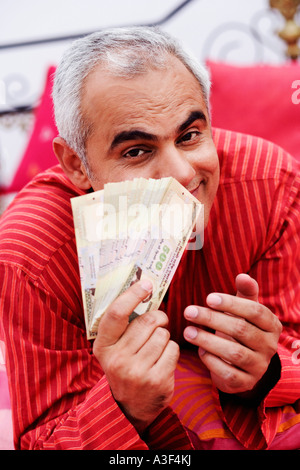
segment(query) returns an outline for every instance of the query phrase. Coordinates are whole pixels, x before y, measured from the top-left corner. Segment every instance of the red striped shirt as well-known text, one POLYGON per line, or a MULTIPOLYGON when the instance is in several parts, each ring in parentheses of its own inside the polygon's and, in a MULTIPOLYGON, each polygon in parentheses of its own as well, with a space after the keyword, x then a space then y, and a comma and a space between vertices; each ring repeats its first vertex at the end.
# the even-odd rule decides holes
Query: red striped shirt
POLYGON ((235 294, 235 276, 241 272, 247 272, 258 281, 260 288, 260 301, 277 314, 284 326, 278 351, 281 363, 281 378, 257 409, 235 403, 234 398, 220 401, 218 393, 211 384, 209 374, 192 352, 183 354, 176 372, 176 389, 171 408, 167 408, 150 427, 147 437, 143 441, 113 399, 108 383, 92 353, 91 344, 86 340, 78 266, 70 199, 80 193, 57 167, 37 176, 17 197, 1 219, 0 230, 1 315, 7 351, 7 365, 13 413, 15 447, 25 449, 40 448, 53 449, 187 449, 192 447, 185 430, 186 425, 200 440, 199 447, 234 448, 269 448, 300 422, 300 370, 295 341, 300 340, 300 239, 299 164, 280 149, 268 142, 240 134, 216 130, 214 136, 220 160, 221 178, 202 249, 185 253, 170 287, 167 302, 162 306, 169 316, 172 336, 185 349, 182 333, 186 324, 182 312, 188 304, 204 305, 207 294, 214 291, 235 294))

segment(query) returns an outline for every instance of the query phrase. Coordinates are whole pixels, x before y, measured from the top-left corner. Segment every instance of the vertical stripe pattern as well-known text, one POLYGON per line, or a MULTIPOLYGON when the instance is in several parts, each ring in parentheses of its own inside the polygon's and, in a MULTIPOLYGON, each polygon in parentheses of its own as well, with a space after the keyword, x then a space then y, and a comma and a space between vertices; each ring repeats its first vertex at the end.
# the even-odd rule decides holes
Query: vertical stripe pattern
MULTIPOLYGON (((203 373, 199 364, 197 375, 193 374, 193 359, 189 366, 183 362, 184 374, 177 370, 177 385, 173 405, 185 425, 191 426, 202 440, 206 436, 210 443, 212 437, 227 437, 233 449, 239 446, 229 439, 230 431, 245 448, 266 448, 271 445, 278 429, 282 428, 288 416, 290 424, 300 423, 300 244, 300 170, 299 163, 287 155, 279 148, 268 142, 244 135, 215 130, 215 138, 221 165, 221 178, 218 192, 204 237, 204 245, 202 251, 187 251, 175 275, 169 293, 166 308, 170 321, 170 327, 174 338, 183 344, 182 331, 187 324, 181 312, 190 304, 206 305, 206 296, 212 292, 224 292, 235 295, 235 276, 242 272, 247 273, 257 280, 260 287, 259 300, 278 316, 284 326, 278 350, 281 363, 281 378, 258 409, 248 410, 232 401, 220 403, 217 391, 214 411, 218 411, 220 419, 212 418, 209 412, 212 401, 208 399, 205 419, 201 427, 197 421, 189 421, 188 414, 197 408, 203 418, 203 400, 211 384, 202 383, 206 392, 202 393, 199 378, 203 373), (185 395, 181 395, 187 374, 190 378, 189 386, 197 395, 193 398, 185 389, 185 395), (293 404, 294 410, 292 418, 290 413, 285 413, 285 405, 293 404)), ((225 444, 219 440, 218 445, 221 449, 225 444)), ((298 430, 299 438, 297 444, 300 448, 300 430, 298 430)))
POLYGON ((184 353, 176 371, 176 389, 171 408, 167 408, 151 426, 146 439, 142 440, 113 399, 108 383, 92 353, 91 344, 86 340, 82 307, 79 272, 70 202, 70 198, 81 194, 64 175, 58 166, 38 176, 22 190, 2 217, 0 227, 1 322, 7 350, 7 366, 12 402, 15 447, 22 449, 189 449, 191 444, 184 426, 200 439, 199 448, 207 443, 218 448, 265 448, 272 445, 278 437, 300 422, 300 369, 295 357, 295 341, 300 340, 299 322, 300 310, 300 234, 299 164, 271 143, 252 137, 221 130, 214 130, 214 137, 220 160, 221 176, 219 188, 204 237, 202 250, 185 252, 169 290, 167 301, 161 307, 169 315, 171 335, 184 349, 183 330, 186 325, 182 312, 190 304, 205 305, 206 296, 213 291, 235 294, 235 276, 241 272, 247 272, 257 280, 260 286, 260 300, 280 318, 284 326, 278 351, 281 363, 281 378, 258 408, 254 410, 221 401, 210 380, 209 372, 203 369, 197 356, 188 352, 184 353))

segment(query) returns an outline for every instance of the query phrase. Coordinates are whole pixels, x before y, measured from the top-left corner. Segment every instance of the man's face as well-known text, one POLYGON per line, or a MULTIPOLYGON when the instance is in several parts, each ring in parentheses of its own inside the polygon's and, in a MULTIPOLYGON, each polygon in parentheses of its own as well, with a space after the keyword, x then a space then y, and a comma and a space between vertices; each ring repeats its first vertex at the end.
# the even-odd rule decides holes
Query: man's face
POLYGON ((153 70, 130 79, 112 77, 98 67, 87 78, 82 101, 82 108, 85 118, 92 126, 93 130, 86 143, 86 151, 87 159, 92 176, 90 182, 94 190, 102 189, 105 183, 129 180, 137 177, 152 178, 174 177, 196 197, 205 207, 205 226, 217 190, 219 178, 219 161, 212 138, 208 114, 199 84, 195 78, 177 58, 170 56, 168 68, 163 70, 153 70))

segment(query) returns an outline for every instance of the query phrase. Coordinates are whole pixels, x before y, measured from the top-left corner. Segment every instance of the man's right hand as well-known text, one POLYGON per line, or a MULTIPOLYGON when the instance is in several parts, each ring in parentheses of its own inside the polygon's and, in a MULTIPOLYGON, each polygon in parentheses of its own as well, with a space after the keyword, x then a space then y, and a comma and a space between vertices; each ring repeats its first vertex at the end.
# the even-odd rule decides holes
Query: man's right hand
POLYGON ((134 284, 111 304, 100 321, 97 336, 94 342, 93 351, 107 377, 112 393, 124 413, 140 434, 147 428, 169 403, 172 397, 174 389, 174 373, 179 356, 179 348, 177 344, 170 340, 170 335, 167 329, 168 319, 165 313, 159 310, 148 312, 138 317, 128 325, 129 317, 138 304, 148 296, 151 291, 152 287, 150 282, 143 280, 134 284))

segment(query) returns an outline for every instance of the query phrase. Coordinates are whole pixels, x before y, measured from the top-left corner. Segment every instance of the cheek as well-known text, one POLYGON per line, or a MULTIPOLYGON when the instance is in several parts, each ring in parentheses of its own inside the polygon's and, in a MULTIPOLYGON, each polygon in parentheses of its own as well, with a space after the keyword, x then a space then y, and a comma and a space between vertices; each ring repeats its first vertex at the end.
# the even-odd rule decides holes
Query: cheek
POLYGON ((215 185, 218 186, 219 182, 220 174, 220 168, 219 159, 217 154, 215 154, 211 159, 211 168, 213 180, 215 185))
POLYGON ((105 158, 105 151, 101 152, 101 148, 105 148, 104 145, 99 142, 93 142, 91 139, 86 147, 87 163, 88 163, 90 179, 91 184, 94 190, 99 190, 103 189, 104 184, 109 182, 120 181, 122 180, 122 175, 120 174, 120 170, 116 165, 114 161, 109 159, 105 158))
POLYGON ((117 165, 112 162, 101 162, 97 165, 94 165, 94 170, 91 176, 90 181, 92 186, 94 190, 98 190, 102 189, 106 183, 113 182, 121 182, 126 180, 130 180, 136 177, 150 177, 149 173, 134 172, 131 168, 126 169, 117 165))
POLYGON ((212 158, 211 165, 211 175, 209 179, 208 190, 208 195, 210 204, 212 205, 214 199, 218 189, 220 176, 220 168, 218 156, 216 154, 216 158, 212 158))
POLYGON ((197 173, 205 174, 209 179, 213 179, 219 180, 219 159, 215 147, 208 143, 207 145, 201 145, 201 147, 193 152, 194 153, 190 156, 192 164, 197 173))

